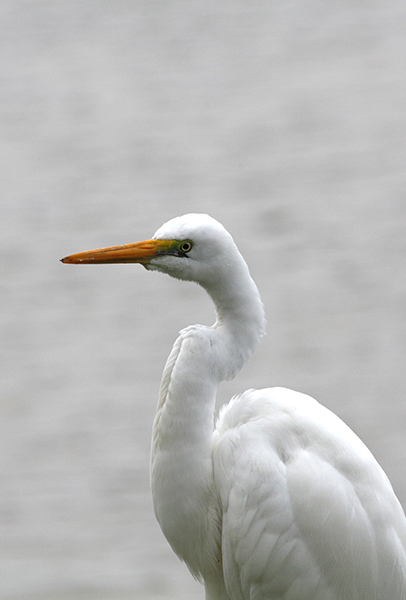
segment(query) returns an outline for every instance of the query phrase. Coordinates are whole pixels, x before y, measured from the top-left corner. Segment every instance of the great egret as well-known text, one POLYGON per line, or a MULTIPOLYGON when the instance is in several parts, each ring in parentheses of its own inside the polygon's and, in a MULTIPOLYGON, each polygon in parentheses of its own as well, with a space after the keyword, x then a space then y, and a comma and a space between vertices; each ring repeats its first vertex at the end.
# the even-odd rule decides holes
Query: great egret
POLYGON ((160 271, 179 279, 197 282, 209 293, 216 307, 217 319, 212 327, 192 326, 181 331, 164 369, 153 431, 151 473, 154 510, 164 534, 175 552, 187 565, 193 575, 204 582, 207 600, 406 600, 406 525, 404 513, 385 474, 365 445, 340 419, 309 396, 283 388, 250 390, 234 398, 221 411, 215 427, 213 419, 217 386, 223 380, 233 378, 256 348, 265 329, 264 311, 257 288, 231 236, 220 223, 206 215, 190 214, 169 220, 149 241, 79 253, 63 259, 64 263, 140 263, 147 269, 160 271))

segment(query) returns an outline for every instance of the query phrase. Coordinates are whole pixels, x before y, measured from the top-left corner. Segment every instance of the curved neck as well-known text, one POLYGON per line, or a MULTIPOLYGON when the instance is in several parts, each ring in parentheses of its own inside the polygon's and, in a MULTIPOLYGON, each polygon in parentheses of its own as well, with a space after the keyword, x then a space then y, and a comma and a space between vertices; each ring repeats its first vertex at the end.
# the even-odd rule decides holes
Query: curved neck
POLYGON ((232 278, 223 280, 221 286, 209 286, 205 288, 215 303, 217 318, 214 328, 218 330, 218 335, 225 339, 224 355, 217 357, 219 364, 223 365, 224 373, 221 379, 232 379, 252 355, 259 344, 261 338, 265 333, 266 323, 264 309, 257 286, 251 277, 247 266, 241 256, 241 261, 238 265, 239 269, 232 278))
POLYGON ((233 378, 254 351, 264 330, 264 312, 258 291, 243 261, 238 278, 229 282, 223 281, 221 286, 204 286, 216 305, 217 319, 214 327, 193 326, 181 331, 166 364, 162 378, 159 402, 153 428, 151 463, 151 481, 155 513, 165 535, 174 550, 188 565, 190 570, 197 576, 212 569, 220 555, 216 501, 213 491, 212 445, 216 391, 221 380, 233 378))

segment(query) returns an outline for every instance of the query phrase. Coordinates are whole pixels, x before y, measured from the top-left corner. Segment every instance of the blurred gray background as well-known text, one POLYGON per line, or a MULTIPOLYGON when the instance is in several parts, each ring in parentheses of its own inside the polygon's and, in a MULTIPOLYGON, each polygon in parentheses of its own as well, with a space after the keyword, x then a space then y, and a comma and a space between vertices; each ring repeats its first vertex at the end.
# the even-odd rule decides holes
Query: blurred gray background
POLYGON ((162 368, 179 329, 193 322, 211 323, 214 311, 201 289, 131 265, 76 267, 61 265, 60 257, 89 248, 146 239, 167 219, 186 212, 208 212, 228 227, 248 262, 267 309, 269 331, 258 353, 235 380, 221 387, 220 401, 246 388, 282 384, 311 394, 337 413, 361 436, 386 470, 404 507, 406 503, 405 460, 406 306, 406 6, 403 0, 350 1, 226 0, 212 3, 195 0, 47 0, 0 0, 1 309, 0 530, 0 597, 4 600, 202 600, 204 592, 170 550, 155 521, 150 498, 148 469, 150 434, 162 368))

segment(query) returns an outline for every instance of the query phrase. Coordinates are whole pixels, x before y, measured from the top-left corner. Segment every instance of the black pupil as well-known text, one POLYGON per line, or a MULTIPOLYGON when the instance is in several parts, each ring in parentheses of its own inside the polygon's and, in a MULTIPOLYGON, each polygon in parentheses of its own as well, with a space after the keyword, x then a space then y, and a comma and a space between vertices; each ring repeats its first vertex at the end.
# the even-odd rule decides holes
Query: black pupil
POLYGON ((189 252, 191 249, 191 243, 189 242, 183 242, 180 247, 181 251, 185 252, 189 252))

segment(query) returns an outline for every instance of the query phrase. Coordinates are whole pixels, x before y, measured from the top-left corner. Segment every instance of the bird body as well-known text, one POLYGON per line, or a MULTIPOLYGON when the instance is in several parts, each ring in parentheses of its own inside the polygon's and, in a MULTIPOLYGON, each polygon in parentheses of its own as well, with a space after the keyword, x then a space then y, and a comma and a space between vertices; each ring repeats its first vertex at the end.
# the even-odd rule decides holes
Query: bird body
POLYGON ((233 378, 256 348, 265 329, 264 311, 257 288, 242 257, 228 232, 216 221, 206 215, 186 215, 169 221, 147 242, 80 253, 66 258, 63 262, 86 263, 109 262, 139 262, 150 270, 159 270, 179 279, 195 281, 205 288, 215 303, 217 318, 212 328, 198 325, 184 329, 175 343, 164 370, 153 428, 151 460, 151 483, 155 513, 165 536, 178 556, 185 561, 193 575, 204 582, 207 600, 406 600, 406 523, 403 511, 385 474, 365 445, 337 416, 308 396, 282 388, 250 390, 234 398, 223 408, 214 427, 216 391, 221 381, 233 378))
POLYGON ((214 477, 221 500, 224 528, 227 534, 223 541, 223 566, 233 587, 229 586, 231 599, 253 598, 287 600, 376 600, 386 598, 405 598, 405 555, 406 539, 403 512, 383 471, 360 439, 336 416, 309 396, 281 387, 262 390, 251 390, 234 399, 221 413, 214 436, 214 477))

